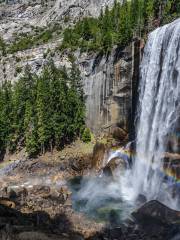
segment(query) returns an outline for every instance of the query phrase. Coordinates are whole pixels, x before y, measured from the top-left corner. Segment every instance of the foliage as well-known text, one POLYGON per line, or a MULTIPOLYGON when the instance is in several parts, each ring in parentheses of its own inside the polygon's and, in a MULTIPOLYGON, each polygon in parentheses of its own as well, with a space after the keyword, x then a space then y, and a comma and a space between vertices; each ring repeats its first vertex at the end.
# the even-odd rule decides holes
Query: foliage
POLYGON ((5 56, 6 54, 6 45, 3 39, 3 38, 0 37, 0 52, 2 52, 2 55, 5 56))
POLYGON ((61 29, 61 26, 56 24, 53 27, 51 26, 48 27, 48 29, 41 29, 40 31, 36 31, 36 34, 32 35, 33 34, 29 35, 26 34, 17 38, 13 43, 8 46, 6 46, 9 53, 15 53, 15 52, 24 50, 29 49, 35 46, 37 46, 41 44, 44 44, 48 42, 53 38, 54 34, 58 33, 59 35, 58 31, 62 30, 61 29))
POLYGON ((80 130, 84 125, 85 111, 82 87, 80 83, 81 81, 79 71, 76 65, 74 63, 70 72, 69 75, 65 68, 58 69, 51 61, 43 70, 40 76, 33 75, 27 65, 24 76, 19 79, 13 86, 8 82, 4 82, 0 88, 0 151, 4 151, 7 147, 10 151, 14 151, 19 147, 26 147, 26 150, 31 156, 40 152, 44 153, 45 151, 54 147, 60 148, 64 146, 64 144, 72 142, 80 134, 80 130))
POLYGON ((115 45, 123 46, 130 42, 133 36, 142 36, 142 34, 147 34, 148 31, 153 29, 148 29, 148 23, 151 22, 151 26, 155 19, 159 19, 160 23, 163 24, 172 20, 180 16, 180 4, 179 0, 171 0, 167 1, 161 0, 132 0, 130 1, 124 0, 122 4, 119 3, 119 1, 115 0, 113 8, 110 11, 108 7, 103 11, 102 10, 99 18, 86 17, 78 22, 73 27, 65 29, 64 34, 64 39, 62 45, 60 46, 60 50, 70 48, 71 50, 75 50, 79 47, 83 51, 100 51, 104 53, 108 53, 112 48, 115 45))
POLYGON ((22 71, 22 67, 17 66, 15 70, 16 70, 16 73, 21 73, 22 71))
POLYGON ((91 141, 91 133, 89 128, 85 128, 83 132, 81 137, 83 142, 87 143, 91 141))

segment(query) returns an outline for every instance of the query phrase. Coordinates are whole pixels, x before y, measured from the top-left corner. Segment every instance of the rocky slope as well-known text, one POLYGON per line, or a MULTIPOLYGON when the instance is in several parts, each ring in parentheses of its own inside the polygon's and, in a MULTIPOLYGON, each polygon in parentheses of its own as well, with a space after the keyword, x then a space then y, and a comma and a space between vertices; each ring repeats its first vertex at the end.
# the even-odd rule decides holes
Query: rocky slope
MULTIPOLYGON (((48 42, 33 46, 29 49, 12 53, 8 53, 6 56, 2 56, 0 62, 0 81, 8 80, 15 81, 23 74, 23 70, 26 65, 30 65, 32 70, 37 73, 41 70, 43 65, 47 63, 48 59, 52 58, 57 66, 63 66, 70 67, 71 64, 68 57, 69 52, 60 53, 57 49, 62 40, 62 32, 61 28, 63 28, 86 16, 98 16, 102 8, 108 5, 111 7, 114 1, 108 0, 95 1, 91 0, 78 1, 70 0, 66 1, 62 0, 56 1, 9 1, 0 5, 0 35, 6 43, 11 43, 16 39, 22 37, 24 33, 31 38, 39 32, 46 30, 58 23, 62 27, 53 33, 53 37, 48 42)), ((88 53, 81 54, 78 50, 74 54, 81 71, 86 101, 87 111, 87 125, 96 133, 110 130, 112 126, 118 125, 125 129, 129 129, 129 122, 132 122, 134 107, 135 97, 133 93, 137 86, 138 68, 140 56, 140 48, 144 46, 138 41, 135 41, 129 46, 123 49, 114 48, 109 56, 101 56, 97 53, 87 54, 88 53)))
POLYGON ((62 25, 64 21, 68 16, 68 23, 73 23, 79 19, 85 16, 93 16, 95 17, 99 15, 100 11, 108 5, 110 8, 114 2, 113 0, 102 0, 98 1, 92 0, 82 0, 84 1, 78 0, 79 1, 73 0, 61 0, 39 1, 41 0, 31 1, 33 0, 27 1, 28 0, 16 1, 9 0, 2 2, 0 9, 1 9, 1 14, 0 16, 5 25, 8 21, 11 27, 15 26, 20 25, 22 26, 26 24, 38 26, 43 26, 55 21, 60 21, 62 25))
MULTIPOLYGON (((53 158, 57 155, 49 155, 46 161, 44 158, 34 159, 23 159, 9 165, 5 168, 1 169, 0 173, 1 177, 0 184, 0 239, 11 240, 47 240, 53 239, 72 240, 123 240, 127 239, 132 240, 170 240, 179 239, 180 233, 179 225, 180 217, 180 212, 171 209, 156 201, 151 201, 146 203, 136 211, 132 213, 133 218, 129 218, 122 224, 117 223, 117 215, 113 213, 108 222, 97 222, 83 214, 73 209, 73 194, 69 185, 69 180, 73 181, 77 181, 78 177, 82 174, 81 167, 82 162, 87 164, 82 168, 88 170, 91 165, 91 157, 85 154, 82 159, 72 159, 68 156, 62 159, 62 154, 60 162, 53 158)), ((141 195, 141 200, 140 206, 144 201, 141 195)), ((107 178, 103 178, 106 184, 107 178)), ((96 148, 96 155, 98 153, 96 148)))

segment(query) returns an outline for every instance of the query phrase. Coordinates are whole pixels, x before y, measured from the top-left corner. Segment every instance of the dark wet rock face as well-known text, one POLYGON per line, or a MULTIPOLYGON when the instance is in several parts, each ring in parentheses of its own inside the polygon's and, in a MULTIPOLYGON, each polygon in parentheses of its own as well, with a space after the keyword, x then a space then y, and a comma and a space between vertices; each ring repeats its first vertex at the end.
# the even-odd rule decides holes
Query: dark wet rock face
POLYGON ((153 219, 163 224, 173 224, 180 223, 180 211, 176 211, 171 209, 159 202, 154 200, 149 202, 144 205, 139 209, 133 213, 131 214, 139 221, 145 223, 145 219, 153 219))
POLYGON ((148 202, 136 211, 132 213, 132 215, 140 226, 149 236, 154 237, 164 237, 164 239, 169 239, 173 238, 177 236, 177 234, 180 234, 180 211, 176 211, 171 209, 159 202, 154 200, 155 201, 152 201, 148 202))

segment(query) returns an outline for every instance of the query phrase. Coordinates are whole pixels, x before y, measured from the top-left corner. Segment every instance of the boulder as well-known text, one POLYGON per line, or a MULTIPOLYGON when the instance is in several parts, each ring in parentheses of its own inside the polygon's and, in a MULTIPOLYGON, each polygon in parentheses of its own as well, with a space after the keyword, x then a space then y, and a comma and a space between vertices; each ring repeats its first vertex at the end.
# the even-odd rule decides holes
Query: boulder
POLYGON ((138 224, 142 226, 144 231, 148 233, 150 235, 155 236, 162 235, 171 234, 168 239, 172 239, 170 237, 173 237, 173 233, 170 233, 170 229, 176 229, 176 231, 180 231, 180 211, 176 211, 155 200, 153 200, 146 203, 141 207, 137 210, 132 213, 133 218, 134 217, 138 224))
POLYGON ((0 189, 0 197, 2 198, 6 198, 7 197, 8 187, 4 187, 0 189))
POLYGON ((147 218, 148 219, 153 219, 159 221, 159 222, 167 224, 180 223, 180 211, 178 211, 171 209, 163 204, 155 200, 151 200, 153 201, 150 201, 145 204, 136 211, 132 213, 132 216, 135 217, 136 220, 145 222, 147 218))
POLYGON ((102 143, 97 142, 94 147, 93 151, 92 164, 92 168, 98 170, 99 170, 103 167, 104 159, 107 149, 106 145, 102 143))
POLYGON ((31 194, 40 196, 41 197, 47 197, 51 194, 50 193, 51 190, 49 186, 37 185, 33 186, 33 187, 31 191, 31 194))
POLYGON ((4 198, 0 199, 0 204, 10 208, 15 208, 16 206, 16 204, 12 201, 11 201, 8 199, 2 199, 4 198))
POLYGON ((124 129, 117 127, 116 127, 112 129, 112 135, 116 140, 121 141, 125 141, 123 140, 127 139, 128 134, 124 129))
POLYGON ((19 200, 17 201, 25 200, 26 196, 27 198, 28 193, 27 189, 24 187, 8 187, 7 190, 7 197, 10 199, 17 200, 15 201, 19 200))
POLYGON ((106 177, 107 176, 115 178, 115 172, 119 170, 120 171, 124 171, 126 167, 126 162, 122 159, 118 157, 114 157, 116 158, 111 159, 107 165, 103 168, 103 173, 106 177))

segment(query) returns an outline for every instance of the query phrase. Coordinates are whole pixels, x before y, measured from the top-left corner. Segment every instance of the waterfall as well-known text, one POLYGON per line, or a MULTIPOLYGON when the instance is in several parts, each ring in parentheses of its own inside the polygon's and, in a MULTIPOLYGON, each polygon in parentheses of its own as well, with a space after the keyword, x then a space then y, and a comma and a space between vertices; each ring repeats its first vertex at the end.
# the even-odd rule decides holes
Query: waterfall
MULTIPOLYGON (((121 195, 125 200, 133 202, 141 195, 145 196, 147 200, 151 200, 155 199, 160 201, 173 208, 179 209, 180 205, 180 200, 178 194, 175 194, 174 187, 176 185, 176 181, 164 173, 164 158, 166 154, 170 150, 168 146, 172 136, 177 135, 180 128, 180 18, 172 23, 159 28, 154 31, 149 35, 147 43, 145 47, 140 72, 139 99, 136 122, 136 154, 133 161, 132 168, 119 175, 119 186, 121 191, 121 195)), ((114 152, 109 158, 109 162, 114 156, 119 156, 121 159, 121 150, 114 152)), ((178 144, 174 144, 176 152, 179 154, 178 144)))
MULTIPOLYGON (((145 48, 141 66, 141 74, 139 88, 139 99, 136 124, 136 138, 135 140, 136 150, 133 154, 131 163, 126 165, 126 169, 117 167, 113 172, 114 182, 105 177, 105 183, 103 178, 84 179, 81 184, 80 190, 76 196, 76 201, 84 201, 86 205, 82 208, 86 212, 96 211, 107 204, 109 199, 116 200, 108 207, 121 210, 121 217, 125 219, 131 213, 134 208, 146 201, 157 200, 176 210, 180 210, 180 184, 173 178, 164 171, 164 158, 169 154, 180 156, 178 146, 174 149, 169 147, 172 136, 179 134, 180 124, 180 18, 174 22, 157 29, 150 34, 145 48)), ((126 162, 131 159, 129 157, 128 145, 118 150, 110 152, 107 160, 108 164, 112 160, 118 158, 122 159, 126 162)), ((131 145, 129 148, 132 150, 131 145)))
POLYGON ((140 193, 145 194, 148 200, 161 198, 165 202, 170 200, 169 192, 165 190, 163 179, 163 175, 159 173, 163 171, 163 155, 167 150, 169 136, 175 132, 180 120, 180 18, 174 22, 157 29, 150 34, 145 49, 141 67, 140 91, 139 102, 139 107, 137 115, 138 122, 136 132, 136 159, 132 171, 132 186, 136 195, 140 193))

